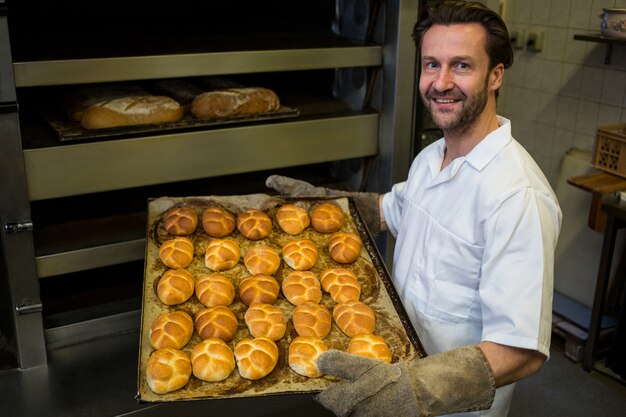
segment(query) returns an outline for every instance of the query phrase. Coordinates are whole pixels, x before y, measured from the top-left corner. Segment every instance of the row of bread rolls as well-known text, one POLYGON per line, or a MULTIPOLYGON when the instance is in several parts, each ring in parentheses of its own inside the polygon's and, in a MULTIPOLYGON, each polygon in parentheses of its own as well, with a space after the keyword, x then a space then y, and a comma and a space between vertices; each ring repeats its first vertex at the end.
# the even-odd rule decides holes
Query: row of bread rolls
POLYGON ((234 87, 211 91, 205 91, 183 80, 163 80, 155 85, 155 95, 138 86, 132 85, 104 85, 84 86, 72 91, 65 96, 63 104, 70 120, 79 123, 86 129, 98 129, 137 125, 169 123, 180 121, 188 110, 197 119, 204 119, 273 112, 280 108, 280 100, 274 91, 261 87, 234 87))

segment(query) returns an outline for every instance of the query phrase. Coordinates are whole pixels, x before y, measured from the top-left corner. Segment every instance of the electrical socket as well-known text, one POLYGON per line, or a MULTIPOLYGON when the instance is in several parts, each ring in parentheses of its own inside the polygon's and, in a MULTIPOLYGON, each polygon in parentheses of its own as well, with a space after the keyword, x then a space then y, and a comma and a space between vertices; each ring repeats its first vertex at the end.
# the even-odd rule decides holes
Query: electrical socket
POLYGON ((543 47, 544 37, 544 32, 530 32, 526 41, 526 46, 528 50, 534 52, 538 52, 542 51, 543 47))
POLYGON ((520 50, 524 48, 525 42, 525 30, 516 30, 510 32, 510 39, 513 49, 515 49, 520 50))

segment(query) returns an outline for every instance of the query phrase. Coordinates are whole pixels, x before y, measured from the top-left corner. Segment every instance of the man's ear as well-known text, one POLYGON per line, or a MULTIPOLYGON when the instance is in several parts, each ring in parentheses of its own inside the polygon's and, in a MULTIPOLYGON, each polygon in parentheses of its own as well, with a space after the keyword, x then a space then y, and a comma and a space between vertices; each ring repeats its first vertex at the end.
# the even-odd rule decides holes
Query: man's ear
POLYGON ((505 71, 503 63, 498 63, 495 67, 491 69, 489 77, 489 88, 491 91, 495 91, 499 89, 503 81, 504 73, 505 71))

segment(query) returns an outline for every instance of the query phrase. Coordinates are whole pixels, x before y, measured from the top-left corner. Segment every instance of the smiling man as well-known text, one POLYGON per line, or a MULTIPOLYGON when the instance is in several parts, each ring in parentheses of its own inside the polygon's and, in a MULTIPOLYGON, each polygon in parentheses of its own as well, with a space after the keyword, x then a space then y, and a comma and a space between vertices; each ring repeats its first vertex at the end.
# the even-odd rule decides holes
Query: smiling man
MULTIPOLYGON (((319 402, 339 416, 428 416, 459 413, 466 415, 507 416, 515 382, 539 371, 548 356, 550 345, 554 254, 561 223, 561 211, 551 187, 534 160, 511 135, 510 121, 496 114, 497 95, 506 70, 513 62, 513 53, 503 19, 479 2, 445 1, 425 9, 412 34, 420 51, 421 65, 419 88, 424 104, 445 136, 421 151, 414 160, 406 181, 395 185, 388 194, 351 193, 372 230, 387 229, 396 237, 392 281, 429 357, 411 362, 388 364, 336 351, 325 352, 317 362, 321 371, 344 379, 318 395, 319 402)), ((267 185, 289 195, 337 195, 343 192, 317 188, 296 180, 273 176, 268 178, 267 185)))

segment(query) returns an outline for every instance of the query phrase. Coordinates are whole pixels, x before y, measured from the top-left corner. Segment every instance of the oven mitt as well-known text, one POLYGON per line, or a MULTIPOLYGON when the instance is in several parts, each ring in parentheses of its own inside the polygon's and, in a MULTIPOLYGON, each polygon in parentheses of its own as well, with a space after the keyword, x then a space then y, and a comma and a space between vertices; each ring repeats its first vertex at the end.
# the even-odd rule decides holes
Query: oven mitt
POLYGON ((343 379, 314 397, 318 402, 338 416, 369 417, 395 416, 412 417, 424 417, 487 409, 491 407, 495 393, 495 379, 484 354, 477 345, 471 345, 413 361, 391 364, 330 349, 318 358, 317 367, 323 372, 343 379))
POLYGON ((270 175, 266 181, 266 186, 279 192, 280 194, 292 197, 313 197, 336 196, 347 196, 352 197, 362 217, 372 236, 377 236, 380 232, 380 227, 379 194, 370 192, 349 192, 320 187, 316 187, 307 182, 283 176, 275 175, 270 175))

